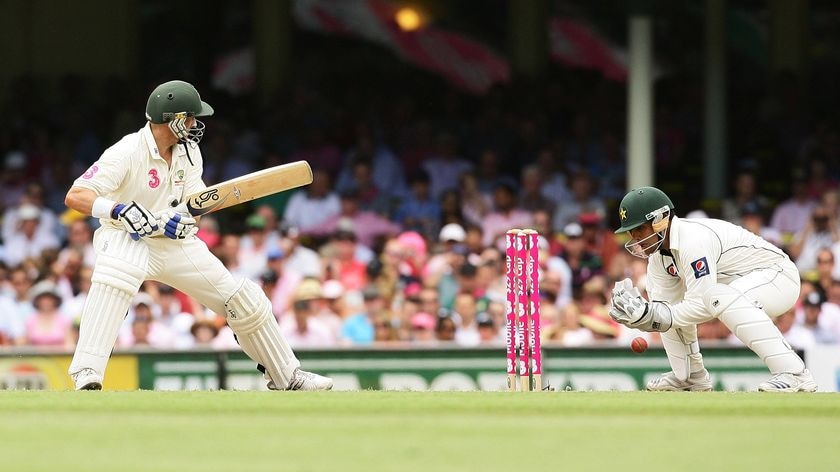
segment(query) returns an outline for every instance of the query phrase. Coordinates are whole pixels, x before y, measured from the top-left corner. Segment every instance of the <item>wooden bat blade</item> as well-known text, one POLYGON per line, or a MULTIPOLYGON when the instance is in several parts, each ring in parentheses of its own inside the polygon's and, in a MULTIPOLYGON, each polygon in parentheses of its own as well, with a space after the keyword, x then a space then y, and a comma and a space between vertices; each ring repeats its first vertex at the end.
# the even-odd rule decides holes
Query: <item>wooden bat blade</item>
POLYGON ((253 200, 259 198, 310 184, 313 180, 312 171, 307 161, 298 161, 273 167, 248 174, 211 186, 197 193, 187 196, 185 200, 189 213, 194 216, 199 216, 253 200))

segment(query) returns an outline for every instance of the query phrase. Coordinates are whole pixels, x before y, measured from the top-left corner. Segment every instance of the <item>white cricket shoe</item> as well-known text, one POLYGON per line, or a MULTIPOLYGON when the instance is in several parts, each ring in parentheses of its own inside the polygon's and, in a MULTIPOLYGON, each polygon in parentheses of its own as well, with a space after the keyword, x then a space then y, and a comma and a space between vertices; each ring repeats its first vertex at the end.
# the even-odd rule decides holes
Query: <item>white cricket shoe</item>
POLYGON ((788 393, 797 392, 815 392, 818 387, 811 374, 808 369, 804 369, 801 373, 796 374, 790 373, 780 373, 775 375, 768 380, 759 384, 758 391, 767 392, 784 392, 788 393))
POLYGON ((85 368, 73 375, 73 378, 75 382, 76 390, 102 390, 102 377, 93 370, 89 368, 85 368))
MULTIPOLYGON (((310 391, 331 390, 333 386, 333 382, 331 378, 302 370, 298 367, 294 372, 291 381, 285 390, 297 390, 310 391)), ((278 390, 273 381, 270 379, 267 385, 269 390, 278 390)))
POLYGON ((647 383, 646 388, 649 391, 710 391, 714 389, 708 371, 704 368, 703 370, 691 373, 688 379, 684 381, 677 378, 673 371, 662 374, 659 378, 653 379, 647 383))

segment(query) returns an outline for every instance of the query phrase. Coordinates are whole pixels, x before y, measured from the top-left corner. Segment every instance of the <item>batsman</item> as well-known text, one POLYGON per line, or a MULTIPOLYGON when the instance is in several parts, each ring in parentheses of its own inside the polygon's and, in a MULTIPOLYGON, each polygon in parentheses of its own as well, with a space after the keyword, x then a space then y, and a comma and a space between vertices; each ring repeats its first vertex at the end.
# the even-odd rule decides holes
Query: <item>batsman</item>
POLYGON ((700 352, 697 335, 697 324, 717 318, 741 341, 761 358, 773 376, 758 386, 758 391, 779 392, 815 391, 817 386, 802 360, 791 348, 771 319, 789 310, 797 300, 800 290, 800 278, 796 266, 782 250, 745 229, 722 220, 706 218, 678 218, 673 214, 674 204, 665 193, 654 187, 641 187, 626 193, 619 206, 620 227, 615 233, 629 232, 630 239, 625 246, 630 253, 648 261, 646 285, 649 301, 644 298, 628 278, 618 282, 612 292, 611 318, 629 327, 659 332, 672 370, 649 382, 646 389, 657 391, 712 391, 712 383, 700 352))
POLYGON ((75 180, 65 199, 66 206, 100 219, 101 226, 95 233, 93 242, 97 255, 89 292, 82 313, 79 338, 69 371, 77 390, 101 390, 107 363, 131 301, 145 279, 160 281, 186 293, 214 312, 224 316, 246 354, 264 368, 270 390, 327 390, 332 388, 332 379, 300 370, 300 363, 281 334, 271 310, 271 303, 257 284, 247 279, 235 277, 196 235, 196 221, 179 201, 207 187, 202 180, 203 160, 198 145, 206 126, 196 118, 213 115, 213 108, 202 100, 192 84, 177 80, 161 84, 152 91, 146 106, 146 125, 138 131, 128 135, 106 150, 84 174, 75 180))

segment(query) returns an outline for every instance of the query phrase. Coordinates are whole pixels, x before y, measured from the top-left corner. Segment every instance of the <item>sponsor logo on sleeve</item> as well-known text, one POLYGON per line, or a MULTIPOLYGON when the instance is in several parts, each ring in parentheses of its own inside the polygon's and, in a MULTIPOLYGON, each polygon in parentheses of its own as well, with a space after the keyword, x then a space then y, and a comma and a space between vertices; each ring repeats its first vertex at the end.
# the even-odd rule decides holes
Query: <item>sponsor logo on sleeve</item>
POLYGON ((692 262, 691 265, 694 273, 696 279, 710 274, 706 258, 704 257, 699 259, 692 262))

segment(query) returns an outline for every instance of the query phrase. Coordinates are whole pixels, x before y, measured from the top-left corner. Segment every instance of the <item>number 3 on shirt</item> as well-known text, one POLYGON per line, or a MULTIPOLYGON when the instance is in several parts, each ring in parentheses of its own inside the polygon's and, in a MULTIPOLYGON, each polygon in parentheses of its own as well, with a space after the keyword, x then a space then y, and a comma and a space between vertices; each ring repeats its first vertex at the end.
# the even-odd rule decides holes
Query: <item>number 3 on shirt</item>
POLYGON ((157 170, 155 169, 151 169, 147 172, 150 177, 150 179, 149 184, 150 188, 156 188, 158 187, 160 183, 160 179, 157 174, 157 170))

